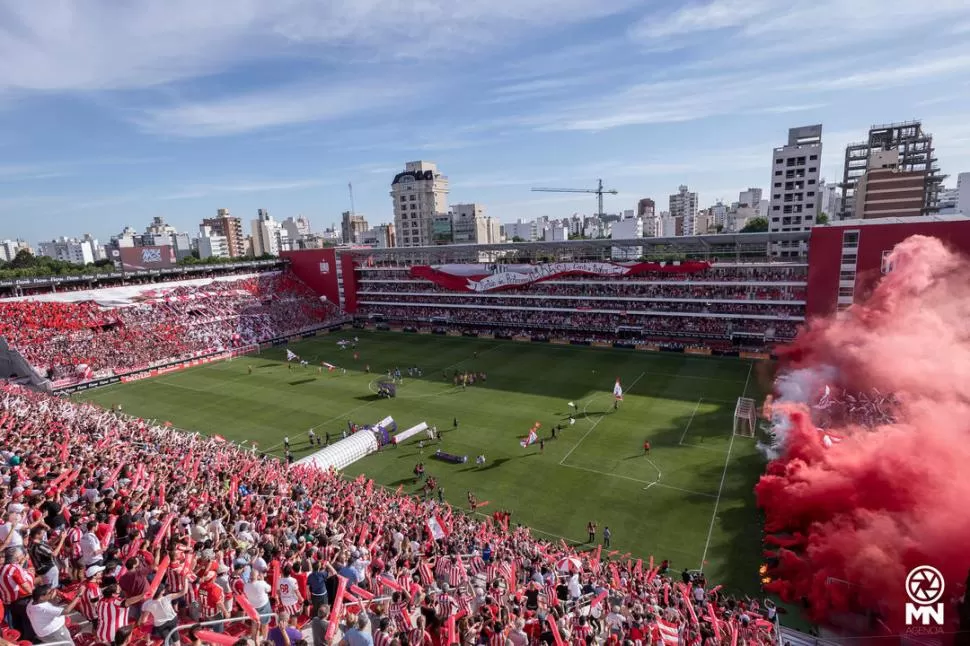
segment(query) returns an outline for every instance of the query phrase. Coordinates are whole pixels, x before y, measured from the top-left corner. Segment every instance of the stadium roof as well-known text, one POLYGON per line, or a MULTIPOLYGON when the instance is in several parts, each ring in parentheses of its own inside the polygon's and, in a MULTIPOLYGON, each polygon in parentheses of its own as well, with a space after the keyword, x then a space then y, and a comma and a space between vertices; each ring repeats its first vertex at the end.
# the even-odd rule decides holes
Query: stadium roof
POLYGON ((894 217, 862 219, 851 219, 841 220, 818 226, 823 227, 851 227, 896 224, 922 224, 934 222, 958 222, 970 220, 969 216, 961 214, 931 214, 922 216, 894 217))

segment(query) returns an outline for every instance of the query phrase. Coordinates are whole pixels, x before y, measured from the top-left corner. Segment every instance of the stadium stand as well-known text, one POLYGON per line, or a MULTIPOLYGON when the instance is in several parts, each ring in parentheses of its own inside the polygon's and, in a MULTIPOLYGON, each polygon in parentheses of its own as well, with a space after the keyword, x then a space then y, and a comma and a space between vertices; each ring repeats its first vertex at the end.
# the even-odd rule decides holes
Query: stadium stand
POLYGON ((649 563, 598 549, 581 553, 563 543, 541 541, 503 515, 470 515, 378 487, 363 477, 347 480, 335 472, 293 467, 217 437, 207 438, 9 384, 0 384, 1 503, 6 511, 0 530, 4 558, 0 571, 0 600, 5 608, 4 643, 159 643, 172 629, 210 620, 223 636, 192 630, 191 643, 254 643, 234 640, 249 635, 263 643, 284 644, 280 629, 264 625, 274 613, 278 624, 293 625, 288 643, 300 643, 299 625, 315 644, 434 645, 619 644, 777 644, 774 606, 731 596, 699 574, 671 571, 667 561, 649 563), (239 617, 253 618, 243 622, 218 622, 239 617))
POLYGON ((84 300, 73 300, 71 293, 58 295, 64 300, 41 300, 46 297, 0 300, 0 335, 38 371, 51 380, 79 379, 131 372, 153 365, 221 350, 251 345, 341 320, 344 316, 337 307, 320 299, 312 290, 288 273, 266 272, 240 277, 149 285, 128 291, 124 298, 106 298, 107 291, 81 293, 84 300))
POLYGON ((401 325, 429 325, 460 330, 499 330, 512 334, 537 334, 594 341, 622 340, 678 346, 701 344, 711 347, 740 346, 762 348, 793 338, 805 314, 807 265, 803 263, 780 264, 764 258, 762 262, 715 263, 702 271, 688 274, 656 272, 609 278, 581 276, 547 280, 509 290, 481 293, 455 291, 416 276, 410 267, 382 265, 359 267, 357 298, 359 318, 401 325))

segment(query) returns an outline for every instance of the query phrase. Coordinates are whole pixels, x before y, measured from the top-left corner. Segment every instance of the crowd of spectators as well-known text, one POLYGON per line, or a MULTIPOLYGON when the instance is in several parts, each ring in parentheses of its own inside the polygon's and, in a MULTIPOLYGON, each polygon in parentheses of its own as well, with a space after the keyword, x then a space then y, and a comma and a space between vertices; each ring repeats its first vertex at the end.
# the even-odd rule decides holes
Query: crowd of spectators
POLYGON ((540 643, 591 646, 595 644, 767 646, 776 642, 772 605, 730 595, 719 586, 659 559, 637 560, 600 548, 579 553, 577 546, 541 541, 503 516, 465 515, 434 500, 424 501, 335 473, 292 467, 216 437, 208 438, 15 386, 0 384, 0 503, 6 511, 0 530, 0 602, 5 606, 3 644, 19 641, 118 644, 156 642, 181 625, 187 642, 269 646, 343 644, 350 646, 533 646, 540 643), (448 533, 434 541, 427 522, 437 518, 448 533), (193 625, 198 621, 215 622, 207 633, 193 625))
POLYGON ((730 339, 732 334, 763 335, 776 339, 794 338, 798 323, 781 319, 719 318, 696 316, 658 316, 628 315, 622 312, 608 314, 584 311, 559 312, 540 309, 503 310, 485 309, 459 309, 424 306, 362 305, 359 310, 363 316, 378 317, 388 323, 407 324, 426 326, 430 324, 517 328, 542 330, 557 336, 556 332, 585 331, 607 335, 611 339, 615 339, 620 328, 633 328, 645 335, 678 336, 702 339, 730 339))
POLYGON ((201 353, 249 345, 338 320, 343 316, 337 307, 321 299, 304 284, 289 274, 272 272, 241 278, 142 292, 138 300, 126 306, 106 308, 92 301, 62 302, 35 300, 0 300, 0 335, 33 366, 51 379, 75 377, 81 365, 93 374, 108 371, 116 374, 201 353))
MULTIPOLYGON (((616 297, 632 299, 654 298, 659 299, 707 299, 761 301, 804 301, 806 294, 805 288, 796 286, 738 285, 659 284, 627 281, 616 283, 604 281, 600 282, 544 281, 522 288, 494 293, 496 295, 519 294, 523 297, 569 296, 574 297, 616 297)), ((362 281, 358 296, 368 296, 374 294, 457 294, 455 292, 428 281, 414 279, 410 281, 362 281)))
POLYGON ((406 294, 358 294, 358 302, 360 306, 409 304, 415 307, 429 307, 440 308, 444 305, 458 305, 457 309, 473 309, 485 311, 506 307, 549 310, 592 310, 607 311, 619 314, 626 312, 674 312, 704 314, 708 313, 769 316, 780 318, 798 317, 804 313, 804 306, 750 302, 727 302, 700 300, 694 301, 644 300, 601 300, 595 296, 569 299, 547 298, 539 301, 530 295, 462 296, 451 294, 425 296, 406 294))

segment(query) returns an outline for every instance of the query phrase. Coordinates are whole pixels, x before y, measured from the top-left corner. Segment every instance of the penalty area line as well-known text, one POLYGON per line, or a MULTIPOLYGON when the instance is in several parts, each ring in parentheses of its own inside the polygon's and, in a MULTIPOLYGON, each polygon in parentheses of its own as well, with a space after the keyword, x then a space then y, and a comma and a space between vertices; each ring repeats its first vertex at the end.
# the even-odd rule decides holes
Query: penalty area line
POLYGON ((700 403, 704 400, 700 397, 697 401, 678 443, 678 444, 683 445, 686 436, 699 408, 700 403))

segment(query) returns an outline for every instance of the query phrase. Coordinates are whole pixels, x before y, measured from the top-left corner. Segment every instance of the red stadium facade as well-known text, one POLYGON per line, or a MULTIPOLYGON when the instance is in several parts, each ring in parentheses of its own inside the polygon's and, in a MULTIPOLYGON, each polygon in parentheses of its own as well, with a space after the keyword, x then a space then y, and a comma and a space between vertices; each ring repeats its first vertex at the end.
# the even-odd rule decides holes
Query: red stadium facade
POLYGON ((806 307, 806 318, 826 316, 853 303, 865 299, 883 274, 891 270, 885 259, 895 246, 910 236, 922 235, 938 238, 948 246, 970 256, 970 219, 956 216, 921 217, 846 221, 831 225, 814 227, 811 232, 809 251, 808 291, 806 307))

